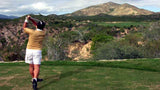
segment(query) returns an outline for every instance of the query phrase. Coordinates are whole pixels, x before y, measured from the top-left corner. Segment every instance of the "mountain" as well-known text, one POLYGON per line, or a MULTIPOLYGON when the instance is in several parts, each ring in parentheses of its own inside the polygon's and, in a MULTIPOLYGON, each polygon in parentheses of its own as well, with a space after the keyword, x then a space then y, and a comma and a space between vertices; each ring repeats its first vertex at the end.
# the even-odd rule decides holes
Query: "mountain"
POLYGON ((147 10, 141 9, 140 9, 132 5, 125 3, 127 4, 123 4, 119 6, 119 7, 114 9, 114 11, 109 14, 111 15, 148 15, 153 14, 155 13, 147 10))
POLYGON ((16 16, 9 16, 1 14, 0 15, 0 19, 10 19, 19 18, 16 16))
POLYGON ((82 9, 72 13, 71 15, 84 16, 82 15, 88 16, 92 16, 97 15, 103 13, 107 14, 107 13, 111 12, 121 4, 112 3, 114 2, 110 2, 108 3, 102 4, 88 7, 84 9, 82 9))
POLYGON ((128 15, 148 15, 153 14, 155 13, 147 10, 141 9, 140 9, 132 5, 126 3, 124 4, 118 4, 113 2, 109 2, 107 3, 106 3, 98 5, 88 7, 77 11, 67 15, 68 16, 93 16, 101 14, 105 14, 117 16, 128 15))

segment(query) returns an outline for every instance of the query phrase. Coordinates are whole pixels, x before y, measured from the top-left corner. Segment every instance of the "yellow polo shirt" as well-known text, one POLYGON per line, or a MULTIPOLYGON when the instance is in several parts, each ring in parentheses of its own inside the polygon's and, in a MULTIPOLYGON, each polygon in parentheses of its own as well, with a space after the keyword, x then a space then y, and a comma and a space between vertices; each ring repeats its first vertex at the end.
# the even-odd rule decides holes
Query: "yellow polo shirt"
POLYGON ((45 36, 45 31, 39 31, 27 28, 24 28, 24 32, 28 33, 29 35, 28 44, 27 45, 27 49, 41 50, 42 48, 42 43, 45 36))

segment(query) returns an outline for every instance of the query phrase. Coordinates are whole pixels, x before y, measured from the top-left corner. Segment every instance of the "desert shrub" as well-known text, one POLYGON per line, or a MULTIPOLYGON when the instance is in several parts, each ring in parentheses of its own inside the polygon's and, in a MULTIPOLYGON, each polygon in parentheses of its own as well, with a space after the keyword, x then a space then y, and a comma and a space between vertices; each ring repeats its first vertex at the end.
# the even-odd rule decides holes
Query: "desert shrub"
POLYGON ((47 51, 48 51, 47 47, 43 47, 42 50, 42 57, 45 58, 43 57, 47 56, 47 51))
POLYGON ((159 58, 160 56, 160 40, 153 40, 155 41, 151 41, 147 42, 143 49, 145 53, 145 57, 148 58, 159 58))
POLYGON ((4 38, 0 38, 0 42, 4 45, 6 43, 6 39, 4 38))
MULTIPOLYGON (((126 34, 124 42, 125 42, 127 43, 123 43, 125 44, 129 43, 127 44, 130 45, 138 47, 139 45, 138 46, 138 41, 143 41, 143 37, 141 33, 132 33, 127 35, 126 34)), ((123 41, 122 40, 122 42, 123 42, 123 41)))
MULTIPOLYGON (((22 47, 19 43, 14 42, 16 41, 11 40, 11 43, 8 45, 3 45, 3 47, 0 52, 1 56, 2 54, 2 59, 5 61, 9 61, 20 60, 24 60, 25 53, 24 50, 26 47, 23 46, 25 46, 23 43, 22 47), (13 44, 14 43, 16 44, 13 44)), ((4 44, 6 43, 1 43, 4 44)))
POLYGON ((141 58, 143 57, 143 53, 136 47, 131 46, 123 44, 123 46, 121 43, 117 42, 112 42, 110 43, 104 44, 95 51, 96 53, 94 55, 94 59, 98 60, 101 59, 126 59, 137 58, 141 58))
POLYGON ((64 21, 56 20, 58 21, 50 22, 49 23, 49 27, 51 27, 58 28, 59 26, 59 28, 64 27, 70 28, 74 26, 74 23, 70 21, 64 21))
POLYGON ((150 41, 159 40, 160 38, 160 20, 159 22, 155 22, 151 24, 149 29, 144 32, 144 38, 146 41, 150 41))
POLYGON ((24 56, 23 58, 20 54, 21 53, 9 52, 4 54, 5 56, 3 56, 3 60, 6 61, 11 61, 20 60, 24 60, 24 56), (5 54, 6 54, 7 55, 5 55, 5 54))
POLYGON ((57 36, 60 36, 58 37, 64 40, 65 44, 67 44, 77 41, 82 41, 83 40, 83 36, 81 32, 79 31, 66 31, 62 33, 61 33, 57 36))
POLYGON ((143 48, 143 50, 145 53, 145 57, 150 58, 159 58, 160 56, 160 22, 155 22, 151 24, 149 28, 149 29, 144 32, 144 38, 145 44, 143 48))
MULTIPOLYGON (((47 47, 46 51, 47 49, 47 53, 49 60, 66 60, 70 58, 67 57, 67 53, 68 45, 75 42, 76 41, 80 41, 82 38, 80 34, 81 33, 79 33, 76 31, 67 31, 62 33, 61 33, 52 37, 48 37, 48 38, 45 43, 46 48, 47 47)), ((44 52, 45 54, 45 51, 44 52)))
POLYGON ((57 36, 58 37, 49 37, 47 41, 46 42, 47 49, 48 51, 47 52, 49 61, 50 60, 63 60, 67 57, 65 57, 63 44, 64 44, 63 40, 61 39, 57 36))

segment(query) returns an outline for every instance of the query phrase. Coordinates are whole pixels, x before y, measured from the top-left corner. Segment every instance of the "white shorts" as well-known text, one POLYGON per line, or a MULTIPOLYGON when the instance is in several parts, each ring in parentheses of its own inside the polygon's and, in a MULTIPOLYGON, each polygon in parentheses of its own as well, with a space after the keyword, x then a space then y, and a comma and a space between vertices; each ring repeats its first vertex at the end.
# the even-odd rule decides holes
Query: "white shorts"
POLYGON ((25 63, 32 64, 36 64, 40 65, 41 63, 42 55, 42 51, 40 50, 38 50, 26 49, 25 62, 25 63))

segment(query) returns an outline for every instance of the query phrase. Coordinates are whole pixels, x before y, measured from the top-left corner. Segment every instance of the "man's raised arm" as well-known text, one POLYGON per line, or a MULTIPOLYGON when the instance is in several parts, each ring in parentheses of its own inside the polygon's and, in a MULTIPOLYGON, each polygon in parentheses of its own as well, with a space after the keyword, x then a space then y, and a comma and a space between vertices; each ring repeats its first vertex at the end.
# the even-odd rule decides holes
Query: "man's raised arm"
POLYGON ((27 16, 24 22, 23 27, 23 31, 25 27, 26 29, 27 25, 29 16, 27 16))

